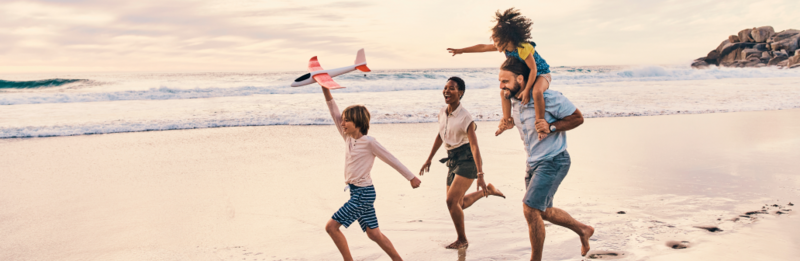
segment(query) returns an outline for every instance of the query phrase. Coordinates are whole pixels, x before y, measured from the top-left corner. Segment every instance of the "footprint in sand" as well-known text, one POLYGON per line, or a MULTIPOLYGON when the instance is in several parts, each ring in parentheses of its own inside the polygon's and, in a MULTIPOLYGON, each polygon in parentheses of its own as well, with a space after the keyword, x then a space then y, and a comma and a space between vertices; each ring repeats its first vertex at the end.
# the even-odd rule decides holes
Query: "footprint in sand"
POLYGON ((690 247, 690 245, 688 241, 668 241, 665 245, 673 249, 685 249, 690 247))
POLYGON ((585 256, 589 259, 604 259, 608 260, 613 259, 619 259, 624 257, 625 253, 620 251, 616 251, 596 250, 592 250, 585 256))

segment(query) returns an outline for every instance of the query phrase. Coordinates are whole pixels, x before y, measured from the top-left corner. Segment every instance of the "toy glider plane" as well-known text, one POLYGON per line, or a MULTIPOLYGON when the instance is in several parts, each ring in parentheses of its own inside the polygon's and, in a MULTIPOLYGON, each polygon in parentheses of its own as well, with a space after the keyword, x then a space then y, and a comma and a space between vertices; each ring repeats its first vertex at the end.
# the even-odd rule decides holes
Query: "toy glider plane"
POLYGON ((334 89, 345 88, 333 81, 332 77, 334 77, 353 71, 357 69, 363 72, 370 72, 371 70, 367 67, 364 49, 362 48, 357 52, 357 56, 354 65, 328 70, 323 70, 323 69, 317 59, 317 56, 312 57, 309 62, 308 68, 310 73, 308 73, 296 79, 291 85, 293 87, 297 87, 307 85, 316 82, 322 86, 329 89, 334 89))

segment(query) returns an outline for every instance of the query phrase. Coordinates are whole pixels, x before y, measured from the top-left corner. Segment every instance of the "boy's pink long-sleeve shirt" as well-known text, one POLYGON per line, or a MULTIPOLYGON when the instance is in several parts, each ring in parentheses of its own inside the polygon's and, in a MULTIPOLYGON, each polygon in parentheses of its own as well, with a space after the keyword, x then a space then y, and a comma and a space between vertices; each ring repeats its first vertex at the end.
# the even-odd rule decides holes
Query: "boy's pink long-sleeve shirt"
POLYGON ((408 180, 412 180, 416 176, 386 149, 372 137, 365 135, 358 139, 354 139, 343 132, 341 112, 339 110, 334 100, 329 100, 327 104, 337 129, 344 140, 346 145, 345 174, 345 184, 352 184, 359 187, 363 187, 372 185, 372 180, 370 176, 370 172, 374 164, 375 157, 377 157, 395 169, 408 180))

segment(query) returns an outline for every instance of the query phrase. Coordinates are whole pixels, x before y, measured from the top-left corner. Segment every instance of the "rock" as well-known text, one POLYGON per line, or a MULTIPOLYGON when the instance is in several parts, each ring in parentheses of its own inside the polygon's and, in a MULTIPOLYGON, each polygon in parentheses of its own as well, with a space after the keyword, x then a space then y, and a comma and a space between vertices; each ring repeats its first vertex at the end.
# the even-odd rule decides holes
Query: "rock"
POLYGON ((722 49, 727 45, 729 45, 732 43, 728 40, 725 40, 721 42, 715 50, 719 53, 721 53, 722 49))
POLYGON ((769 49, 767 48, 767 44, 765 43, 761 43, 754 45, 754 47, 753 48, 758 50, 761 51, 768 51, 769 49))
POLYGON ((763 27, 754 28, 752 29, 750 34, 752 39, 756 42, 759 43, 765 43, 775 32, 772 26, 761 26, 763 27))
POLYGON ((785 61, 789 58, 785 56, 775 56, 768 61, 767 65, 770 66, 776 66, 781 62, 785 61))
POLYGON ((718 50, 711 50, 704 59, 705 62, 710 65, 711 64, 718 65, 719 63, 719 53, 716 51, 718 50))
POLYGON ((760 60, 761 54, 761 52, 753 48, 747 48, 749 49, 744 49, 742 52, 741 57, 745 57, 743 58, 748 59, 752 56, 758 57, 760 60))
POLYGON ((759 68, 767 66, 767 64, 765 63, 757 63, 755 67, 759 68))
POLYGON ((786 67, 789 68, 795 68, 800 67, 800 55, 795 55, 788 59, 787 58, 787 63, 786 67))
POLYGON ((703 59, 702 57, 696 60, 691 64, 692 68, 701 69, 706 68, 710 65, 704 60, 703 59))
POLYGON ((761 55, 761 59, 770 59, 771 57, 770 53, 767 51, 763 51, 761 55))
POLYGON ((789 30, 785 30, 775 34, 767 41, 773 51, 778 50, 785 50, 789 53, 794 53, 798 48, 799 43, 800 39, 800 30, 790 29, 789 30))
POLYGON ((788 59, 786 60, 784 60, 778 63, 777 62, 777 66, 782 67, 786 67, 788 64, 788 59))
POLYGON ((740 40, 738 36, 739 35, 730 35, 728 38, 729 43, 733 43, 740 42, 740 40))
POLYGON ((753 40, 750 35, 752 30, 753 29, 743 29, 745 30, 741 30, 738 34, 738 36, 740 40, 740 42, 753 42, 753 40))

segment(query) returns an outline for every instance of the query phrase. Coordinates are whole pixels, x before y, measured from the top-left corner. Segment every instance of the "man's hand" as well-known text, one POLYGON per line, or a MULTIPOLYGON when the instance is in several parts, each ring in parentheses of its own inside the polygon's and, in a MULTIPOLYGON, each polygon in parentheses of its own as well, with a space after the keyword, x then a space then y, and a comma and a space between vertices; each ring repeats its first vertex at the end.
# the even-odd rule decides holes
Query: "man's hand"
POLYGON ((547 134, 551 133, 550 132, 550 125, 546 120, 542 119, 537 119, 535 122, 535 127, 537 131, 537 132, 547 134))
POLYGON ((411 181, 410 179, 410 183, 412 187, 413 188, 415 189, 419 187, 421 183, 421 180, 416 177, 414 177, 411 181))
POLYGON ((431 164, 431 160, 427 160, 423 165, 421 169, 420 170, 419 174, 420 176, 424 175, 425 172, 429 172, 431 164))
POLYGON ((454 56, 458 54, 462 54, 463 52, 464 51, 460 49, 448 48, 447 47, 448 52, 454 54, 451 56, 454 56))
POLYGON ((478 175, 477 188, 476 186, 477 191, 482 191, 485 197, 488 197, 489 195, 487 192, 486 184, 485 182, 482 174, 480 174, 478 175))

